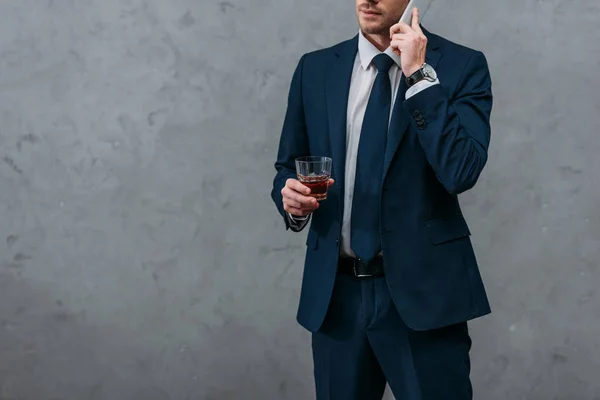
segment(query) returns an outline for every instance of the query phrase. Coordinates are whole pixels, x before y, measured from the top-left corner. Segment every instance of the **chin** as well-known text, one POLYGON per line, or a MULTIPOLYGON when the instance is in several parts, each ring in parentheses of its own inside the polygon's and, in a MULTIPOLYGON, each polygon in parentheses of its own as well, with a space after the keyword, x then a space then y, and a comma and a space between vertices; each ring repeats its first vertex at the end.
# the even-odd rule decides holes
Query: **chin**
POLYGON ((384 25, 380 23, 363 23, 361 24, 360 25, 361 31, 366 34, 384 34, 389 31, 389 27, 387 30, 384 25))

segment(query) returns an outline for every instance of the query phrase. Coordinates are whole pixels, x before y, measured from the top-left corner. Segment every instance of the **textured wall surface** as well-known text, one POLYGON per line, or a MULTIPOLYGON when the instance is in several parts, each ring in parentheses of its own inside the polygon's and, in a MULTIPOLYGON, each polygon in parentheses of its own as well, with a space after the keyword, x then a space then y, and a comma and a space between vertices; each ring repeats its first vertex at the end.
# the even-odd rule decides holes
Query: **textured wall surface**
MULTIPOLYGON (((286 233, 269 196, 274 161, 290 78, 298 59, 305 52, 336 43, 355 34, 354 1, 280 0, 225 1, 149 0, 3 0, 0 7, 0 400, 161 400, 314 399, 309 337, 295 322, 305 236, 286 233)), ((477 400, 600 400, 600 292, 600 187, 600 77, 600 3, 596 0, 501 0, 436 0, 424 23, 430 30, 487 53, 493 77, 495 100, 490 161, 477 187, 462 198, 494 311, 492 315, 473 323, 473 378, 477 400)))

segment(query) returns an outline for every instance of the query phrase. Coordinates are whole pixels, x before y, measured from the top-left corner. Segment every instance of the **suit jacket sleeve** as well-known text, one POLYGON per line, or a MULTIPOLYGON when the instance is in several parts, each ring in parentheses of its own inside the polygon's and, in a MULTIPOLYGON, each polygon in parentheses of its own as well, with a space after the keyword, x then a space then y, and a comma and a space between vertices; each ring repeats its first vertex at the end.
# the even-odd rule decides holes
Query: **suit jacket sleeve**
POLYGON ((280 139, 277 159, 275 163, 275 168, 277 172, 273 182, 273 187, 271 196, 279 212, 284 220, 286 229, 291 229, 297 232, 302 230, 307 224, 296 224, 290 223, 289 217, 284 209, 281 191, 289 178, 296 178, 295 158, 309 155, 309 149, 303 103, 302 89, 303 71, 304 61, 307 55, 303 55, 297 66, 293 76, 289 91, 287 108, 280 139))
POLYGON ((466 63, 454 95, 450 98, 442 85, 435 85, 406 100, 404 105, 413 117, 413 121, 418 129, 418 136, 426 156, 438 179, 449 193, 459 194, 473 187, 477 181, 487 161, 487 153, 491 136, 490 121, 492 103, 491 80, 486 59, 482 52, 475 52, 466 63))

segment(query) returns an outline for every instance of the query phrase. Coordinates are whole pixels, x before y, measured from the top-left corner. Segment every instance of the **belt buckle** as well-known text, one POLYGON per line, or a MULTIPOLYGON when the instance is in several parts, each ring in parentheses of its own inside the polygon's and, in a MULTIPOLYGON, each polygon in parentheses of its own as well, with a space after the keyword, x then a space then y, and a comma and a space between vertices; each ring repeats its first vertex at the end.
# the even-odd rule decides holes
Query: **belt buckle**
POLYGON ((358 274, 356 265, 358 264, 356 263, 361 263, 364 265, 366 265, 362 259, 360 258, 356 258, 354 261, 353 266, 353 270, 355 277, 359 278, 363 278, 370 277, 373 275, 365 274, 358 274))

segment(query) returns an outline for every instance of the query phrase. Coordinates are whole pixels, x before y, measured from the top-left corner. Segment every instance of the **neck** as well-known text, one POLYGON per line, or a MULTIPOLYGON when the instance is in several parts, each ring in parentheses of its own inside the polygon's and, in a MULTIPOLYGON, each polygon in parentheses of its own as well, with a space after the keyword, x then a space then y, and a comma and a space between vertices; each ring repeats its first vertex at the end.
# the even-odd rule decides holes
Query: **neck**
POLYGON ((374 34, 367 34, 363 32, 363 34, 367 40, 373 44, 379 51, 384 52, 390 45, 391 41, 390 37, 386 35, 374 34))

